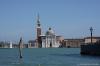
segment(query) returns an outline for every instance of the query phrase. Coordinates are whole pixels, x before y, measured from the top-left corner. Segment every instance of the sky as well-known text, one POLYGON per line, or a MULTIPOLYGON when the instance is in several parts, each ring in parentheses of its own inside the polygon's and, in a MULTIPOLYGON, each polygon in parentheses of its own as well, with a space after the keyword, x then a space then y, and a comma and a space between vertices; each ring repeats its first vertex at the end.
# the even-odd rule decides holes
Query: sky
POLYGON ((54 30, 56 35, 59 35, 64 37, 65 38, 81 38, 85 37, 90 36, 90 33, 89 28, 92 27, 93 27, 94 31, 93 32, 93 36, 100 36, 100 29, 99 31, 100 25, 100 0, 0 0, 0 41, 10 41, 17 42, 21 36, 26 43, 28 40, 32 40, 36 39, 36 27, 37 15, 39 12, 40 18, 40 19, 42 30, 42 34, 46 34, 45 33, 48 29, 50 27, 54 30))

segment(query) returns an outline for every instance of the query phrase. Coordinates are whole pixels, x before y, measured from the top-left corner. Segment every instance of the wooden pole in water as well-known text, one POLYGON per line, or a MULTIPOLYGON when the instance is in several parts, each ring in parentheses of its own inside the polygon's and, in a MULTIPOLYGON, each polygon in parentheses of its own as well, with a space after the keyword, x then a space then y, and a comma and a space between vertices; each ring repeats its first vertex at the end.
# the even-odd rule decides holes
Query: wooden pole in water
POLYGON ((22 37, 21 36, 19 43, 19 58, 22 59, 23 58, 22 55, 22 45, 23 45, 22 41, 22 37))

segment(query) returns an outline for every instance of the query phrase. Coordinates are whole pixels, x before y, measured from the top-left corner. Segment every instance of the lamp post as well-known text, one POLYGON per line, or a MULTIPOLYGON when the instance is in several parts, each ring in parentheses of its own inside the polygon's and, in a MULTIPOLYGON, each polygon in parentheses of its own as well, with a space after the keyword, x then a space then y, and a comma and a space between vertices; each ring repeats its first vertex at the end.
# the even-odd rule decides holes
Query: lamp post
POLYGON ((92 43, 92 35, 93 29, 94 28, 90 27, 91 37, 91 45, 92 43))

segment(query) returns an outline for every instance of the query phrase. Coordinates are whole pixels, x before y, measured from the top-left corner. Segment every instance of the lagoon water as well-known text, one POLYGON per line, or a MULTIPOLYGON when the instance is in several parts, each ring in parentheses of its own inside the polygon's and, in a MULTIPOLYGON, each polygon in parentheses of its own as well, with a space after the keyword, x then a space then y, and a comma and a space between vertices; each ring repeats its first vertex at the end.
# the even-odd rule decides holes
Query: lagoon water
POLYGON ((0 49, 0 66, 100 66, 100 57, 94 56, 84 56, 80 55, 80 49, 78 48, 36 48, 24 49, 22 50, 23 58, 24 59, 19 59, 19 55, 17 47, 15 50, 15 48, 13 49, 0 49))

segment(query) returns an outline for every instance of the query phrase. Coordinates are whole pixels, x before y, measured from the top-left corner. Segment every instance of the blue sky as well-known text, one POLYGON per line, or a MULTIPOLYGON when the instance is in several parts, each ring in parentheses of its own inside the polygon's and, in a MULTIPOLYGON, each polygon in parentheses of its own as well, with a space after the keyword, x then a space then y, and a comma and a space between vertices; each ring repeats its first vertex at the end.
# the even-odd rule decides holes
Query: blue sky
POLYGON ((0 41, 4 40, 11 41, 18 41, 20 36, 22 36, 24 41, 27 41, 31 39, 35 39, 36 38, 36 34, 35 30, 36 26, 37 13, 41 14, 40 15, 40 19, 42 26, 42 30, 44 34, 48 29, 48 27, 50 27, 54 30, 57 35, 60 35, 64 37, 65 38, 80 38, 85 37, 90 35, 89 28, 90 27, 92 26, 94 29, 93 35, 96 36, 100 36, 100 29, 99 31, 100 25, 100 0, 0 0, 0 41))

